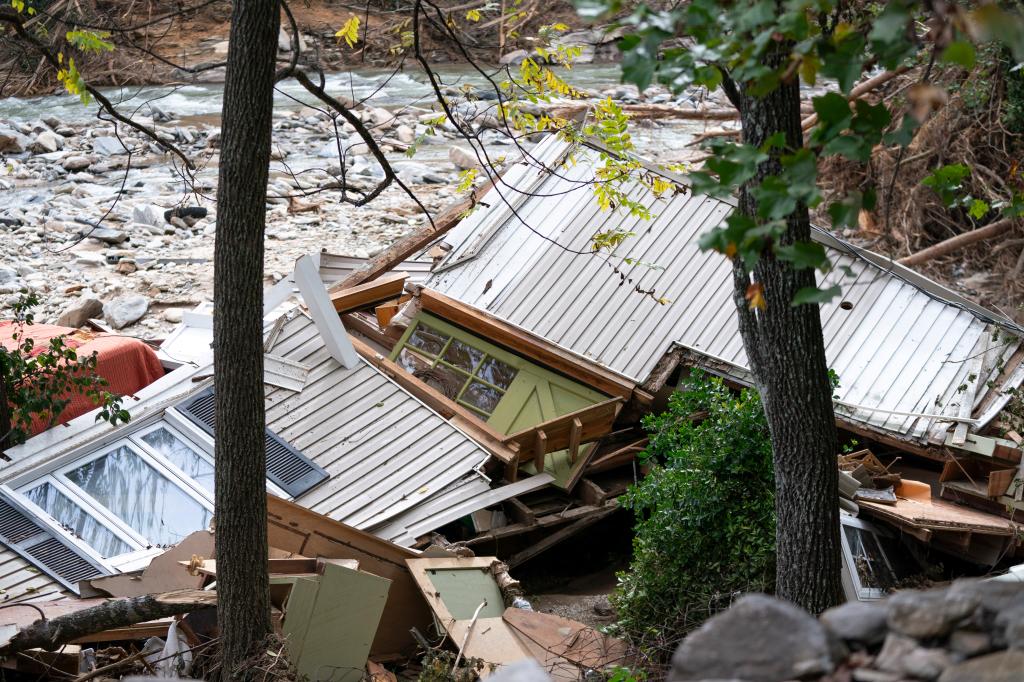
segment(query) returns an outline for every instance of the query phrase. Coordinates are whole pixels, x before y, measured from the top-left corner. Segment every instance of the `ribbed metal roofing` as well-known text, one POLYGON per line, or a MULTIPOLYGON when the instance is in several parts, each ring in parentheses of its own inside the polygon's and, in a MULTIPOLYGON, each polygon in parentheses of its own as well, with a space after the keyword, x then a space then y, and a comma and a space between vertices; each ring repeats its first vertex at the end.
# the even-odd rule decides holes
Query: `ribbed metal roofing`
POLYGON ((301 311, 292 310, 269 352, 312 367, 300 393, 268 385, 266 396, 267 426, 326 470, 332 478, 295 500, 301 506, 362 529, 380 524, 416 506, 474 470, 488 458, 486 451, 365 361, 348 371, 330 356, 313 321, 301 311))
MULTIPOLYGON (((650 221, 601 210, 593 194, 595 151, 578 149, 571 164, 561 165, 570 147, 552 135, 535 148, 532 166, 521 162, 505 178, 506 186, 491 190, 482 202, 488 207, 469 216, 444 239, 454 248, 424 285, 525 329, 640 383, 646 379, 660 358, 677 343, 716 365, 723 364, 748 375, 733 299, 730 262, 718 254, 700 251, 698 236, 721 223, 734 208, 731 203, 687 192, 659 199, 638 184, 629 189, 630 197, 645 202, 655 215, 650 221), (593 235, 616 228, 634 232, 611 253, 590 253, 593 235), (557 172, 539 170, 537 161, 557 172)), ((974 360, 988 347, 975 404, 979 405, 990 388, 985 384, 1020 345, 1020 328, 901 266, 815 230, 815 239, 825 244, 835 268, 823 284, 840 283, 844 294, 821 308, 828 363, 840 375, 839 401, 871 409, 836 408, 846 418, 897 434, 918 438, 929 432, 937 439, 950 426, 925 417, 898 415, 891 412, 956 415, 962 387, 978 369, 974 360)), ((1018 386, 1024 374, 1019 371, 1006 383, 1018 386)))

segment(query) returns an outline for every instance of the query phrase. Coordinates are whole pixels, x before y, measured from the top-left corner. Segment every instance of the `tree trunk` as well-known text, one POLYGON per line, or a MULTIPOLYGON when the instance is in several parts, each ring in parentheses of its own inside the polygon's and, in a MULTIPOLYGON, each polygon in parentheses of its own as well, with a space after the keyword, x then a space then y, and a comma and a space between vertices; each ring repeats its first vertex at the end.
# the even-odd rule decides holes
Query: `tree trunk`
MULTIPOLYGON (((6 451, 12 444, 11 440, 12 430, 12 420, 11 405, 9 397, 6 376, 7 375, 6 358, 0 358, 0 459, 9 459, 6 455, 6 451)), ((0 350, 0 354, 7 351, 0 350)))
POLYGON ((280 8, 275 0, 237 0, 233 3, 222 115, 222 140, 217 197, 217 226, 214 261, 214 341, 216 420, 216 476, 215 484, 218 618, 222 636, 222 679, 231 679, 234 668, 256 650, 271 630, 269 591, 265 467, 262 313, 263 253, 266 194, 270 156, 274 82, 280 8))
POLYGON ((182 590, 168 593, 108 601, 85 609, 47 620, 41 619, 16 634, 7 644, 0 648, 0 655, 11 655, 17 652, 35 648, 53 651, 74 640, 110 630, 190 612, 217 603, 217 592, 198 590, 182 590))
MULTIPOLYGON (((766 305, 762 310, 751 310, 745 295, 751 280, 738 263, 734 270, 734 295, 743 342, 764 407, 772 441, 776 483, 777 595, 816 613, 843 601, 841 582, 837 461, 838 444, 818 304, 790 305, 800 288, 816 285, 811 269, 797 270, 766 252, 755 267, 752 280, 763 285, 766 305)), ((799 87, 797 83, 785 84, 764 98, 742 95, 742 128, 744 142, 759 147, 773 134, 784 131, 789 149, 802 148, 799 87)), ((741 189, 739 206, 744 215, 756 216, 757 203, 750 191, 766 176, 779 173, 781 165, 775 156, 761 166, 758 176, 741 189)), ((808 210, 802 205, 789 219, 783 243, 811 240, 808 210)))

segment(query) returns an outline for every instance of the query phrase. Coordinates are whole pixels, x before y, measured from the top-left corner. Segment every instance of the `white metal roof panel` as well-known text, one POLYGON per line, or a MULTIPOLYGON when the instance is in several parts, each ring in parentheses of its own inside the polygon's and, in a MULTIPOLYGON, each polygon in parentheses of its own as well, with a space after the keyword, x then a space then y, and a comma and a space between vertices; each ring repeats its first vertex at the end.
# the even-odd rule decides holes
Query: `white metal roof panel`
POLYGON ((329 355, 312 320, 299 310, 289 312, 271 352, 311 368, 300 393, 272 386, 266 388, 267 426, 330 473, 330 479, 295 500, 301 505, 359 528, 368 528, 407 512, 415 518, 415 507, 480 466, 489 456, 480 446, 364 361, 348 371, 329 355))
MULTIPOLYGON (((446 237, 453 248, 425 285, 507 321, 638 382, 645 381, 659 359, 675 344, 745 372, 747 361, 738 331, 729 262, 718 254, 701 252, 697 237, 721 223, 734 209, 732 203, 685 192, 658 199, 638 184, 629 189, 630 196, 651 206, 652 221, 601 210, 593 194, 595 151, 577 150, 574 163, 560 166, 570 147, 553 136, 537 145, 532 158, 558 172, 547 174, 534 167, 506 175, 506 183, 527 188, 513 194, 506 186, 491 190, 482 202, 489 207, 475 212, 446 237), (592 236, 615 227, 635 233, 611 252, 592 253, 592 236)), ((896 413, 956 415, 973 359, 999 327, 1004 337, 989 350, 975 400, 979 405, 997 368, 1020 346, 1020 327, 899 265, 815 230, 815 239, 824 244, 836 268, 822 280, 842 285, 843 295, 820 308, 828 362, 840 377, 839 401, 864 408, 836 407, 846 418, 907 437, 921 438, 930 430, 936 439, 950 423, 896 413)), ((1007 385, 1019 384, 1022 376, 1015 376, 1007 385)))

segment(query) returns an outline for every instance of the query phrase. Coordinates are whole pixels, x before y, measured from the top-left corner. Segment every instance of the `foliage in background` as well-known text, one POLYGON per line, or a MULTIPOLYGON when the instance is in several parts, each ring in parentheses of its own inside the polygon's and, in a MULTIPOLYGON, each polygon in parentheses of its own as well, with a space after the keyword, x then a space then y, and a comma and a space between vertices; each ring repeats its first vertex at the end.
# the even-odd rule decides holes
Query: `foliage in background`
POLYGON ((772 452, 767 425, 757 391, 747 390, 734 394, 717 378, 694 371, 685 390, 672 393, 666 413, 645 417, 644 426, 652 436, 643 457, 652 471, 622 499, 636 515, 633 561, 628 572, 621 573, 614 601, 619 618, 616 628, 656 661, 669 652, 682 636, 715 612, 728 607, 735 593, 754 590, 772 592, 775 582, 775 524, 772 452))
POLYGON ((30 435, 33 421, 40 417, 51 427, 76 395, 85 395, 102 408, 97 417, 114 425, 129 421, 130 415, 121 407, 121 397, 107 391, 108 382, 96 374, 97 354, 80 357, 76 350, 68 345, 64 336, 57 336, 49 340, 47 346, 41 349, 37 348, 33 338, 25 334, 25 328, 34 322, 31 307, 38 305, 38 299, 33 293, 21 297, 13 307, 14 315, 13 348, 0 347, 0 451, 22 442, 30 435))

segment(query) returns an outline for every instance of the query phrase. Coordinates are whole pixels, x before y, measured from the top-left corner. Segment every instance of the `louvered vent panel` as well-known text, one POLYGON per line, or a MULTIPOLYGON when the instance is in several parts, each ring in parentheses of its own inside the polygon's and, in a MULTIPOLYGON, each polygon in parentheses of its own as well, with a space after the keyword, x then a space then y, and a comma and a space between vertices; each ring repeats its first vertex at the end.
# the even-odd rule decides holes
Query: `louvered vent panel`
POLYGON ((7 544, 18 544, 42 532, 43 528, 2 499, 0 499, 0 535, 7 544))
POLYGON ((85 579, 110 573, 100 563, 94 560, 82 549, 76 546, 69 538, 61 537, 56 530, 37 520, 12 497, 0 490, 0 541, 39 568, 52 578, 77 593, 79 581, 85 579))
POLYGON ((80 556, 73 550, 55 538, 52 537, 26 549, 27 553, 44 565, 58 573, 69 582, 74 584, 81 580, 94 577, 103 573, 80 556))
MULTIPOLYGON (((295 448, 268 429, 265 432, 267 477, 293 497, 300 496, 328 478, 328 473, 295 448)), ((214 388, 209 388, 179 405, 177 409, 212 436, 214 435, 215 413, 214 388)))

